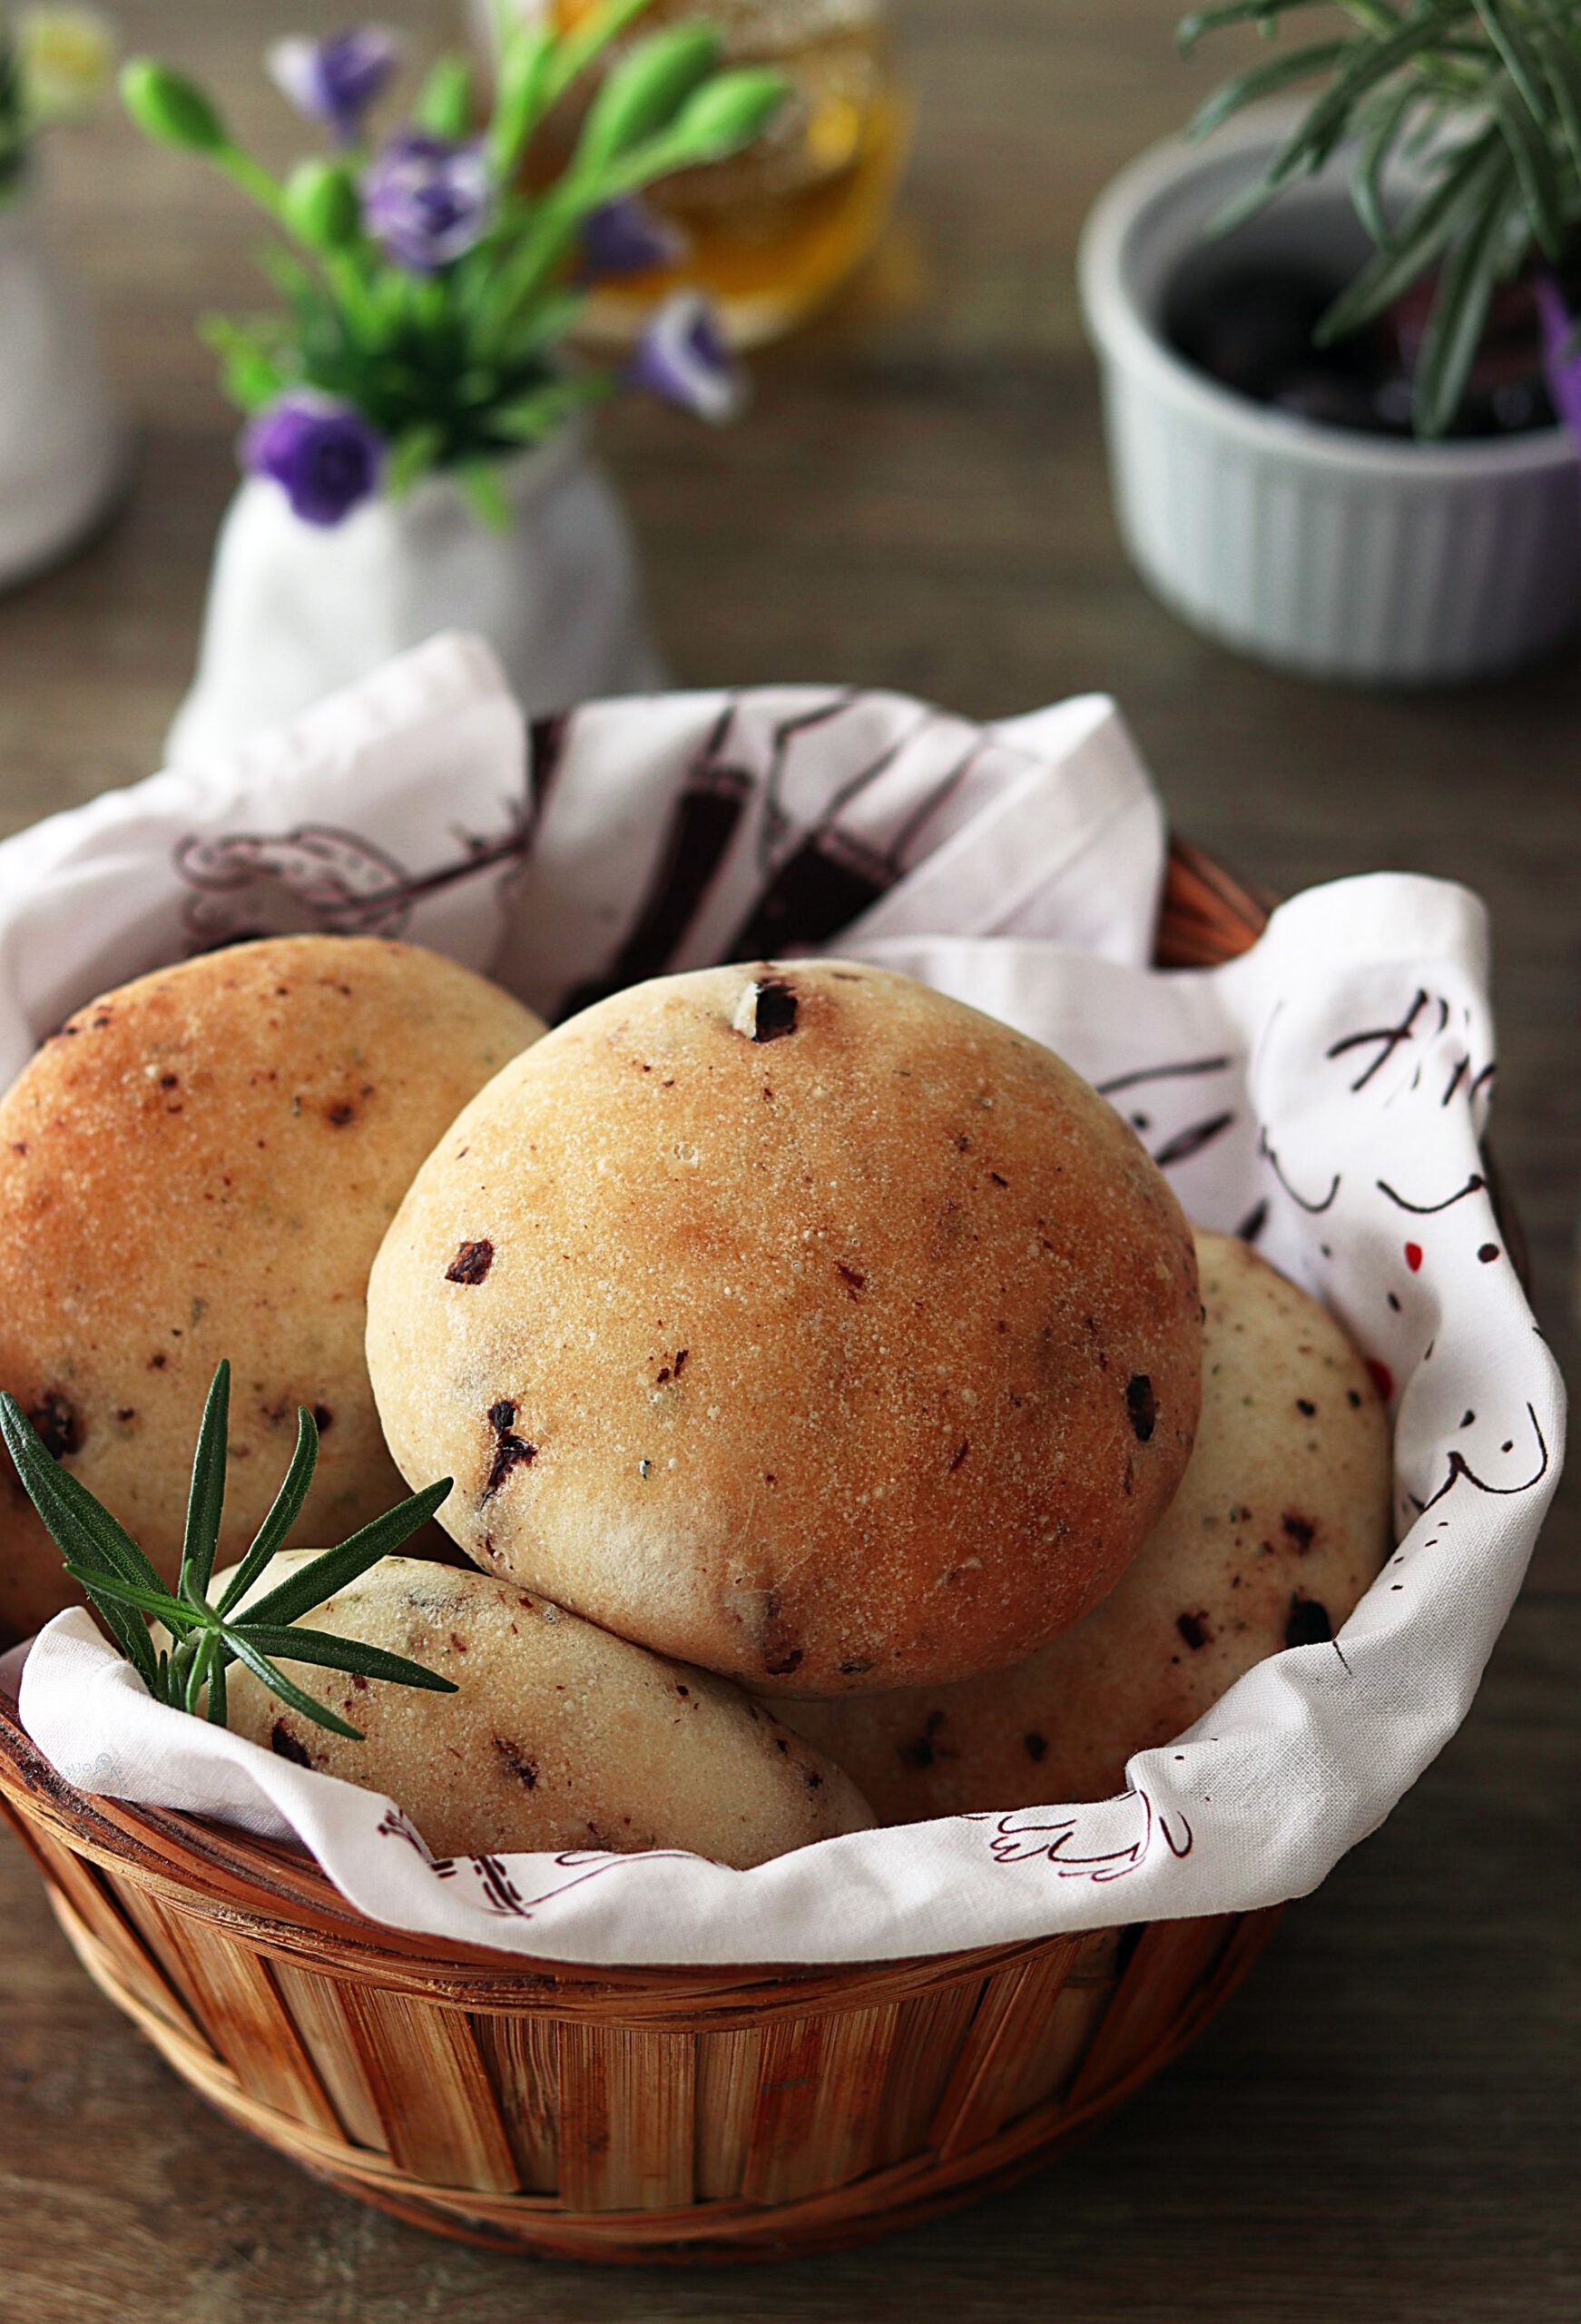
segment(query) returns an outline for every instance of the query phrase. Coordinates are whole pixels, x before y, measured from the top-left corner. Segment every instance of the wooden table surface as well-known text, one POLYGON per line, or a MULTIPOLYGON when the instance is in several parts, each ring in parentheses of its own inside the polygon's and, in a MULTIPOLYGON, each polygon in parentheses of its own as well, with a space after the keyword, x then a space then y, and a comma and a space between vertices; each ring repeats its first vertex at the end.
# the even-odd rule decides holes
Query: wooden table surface
MULTIPOLYGON (((923 2231, 850 2255, 752 2271, 610 2273, 498 2259, 427 2239, 326 2191, 204 2110, 84 1981, 14 1841, 0 1838, 0 2317, 22 2324, 220 2324, 286 2316, 311 2324, 688 2319, 1223 2319, 1223 2324, 1568 2324, 1581 2309, 1581 1531, 1574 1489, 1562 1500, 1466 1728, 1386 1827, 1288 1918, 1272 1954, 1206 2039, 1091 2143, 1023 2187, 923 2231)), ((761 360, 756 410, 732 433, 635 405, 611 416, 604 439, 637 521, 664 648, 683 682, 837 679, 906 687, 971 714, 1007 714, 1095 687, 1120 697, 1181 829, 1279 890, 1385 866, 1467 880, 1492 906, 1503 1049, 1497 1137, 1533 1246, 1540 1315, 1564 1361, 1576 1344, 1572 1305, 1581 1136, 1576 1030, 1581 997, 1581 651, 1502 685, 1422 698, 1331 693, 1274 676, 1203 643, 1152 603, 1122 561, 1108 508, 1094 376, 1075 315, 1071 261, 1081 215, 1110 172, 1176 122, 1221 62, 1180 66, 1168 41, 1172 0, 898 0, 904 57, 923 113, 902 222, 861 290, 801 340, 761 360)), ((0 602, 0 823, 6 829, 150 771, 191 661, 209 545, 231 480, 233 427, 189 322, 208 303, 248 303, 252 222, 230 192, 108 119, 52 156, 54 207, 93 289, 139 448, 131 498, 112 530, 63 569, 0 602)), ((280 153, 290 123, 254 71, 263 39, 341 13, 290 0, 120 0, 127 41, 203 69, 245 129, 280 153)), ((432 39, 442 12, 381 0, 380 13, 432 39)))

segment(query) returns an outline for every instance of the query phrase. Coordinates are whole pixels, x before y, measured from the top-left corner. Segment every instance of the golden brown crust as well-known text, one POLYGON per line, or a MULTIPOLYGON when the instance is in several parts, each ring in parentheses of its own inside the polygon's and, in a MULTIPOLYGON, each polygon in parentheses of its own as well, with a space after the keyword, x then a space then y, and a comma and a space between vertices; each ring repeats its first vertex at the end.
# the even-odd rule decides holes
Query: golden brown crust
POLYGON ((1167 1742, 1203 1715, 1239 1676, 1286 1645, 1315 1642, 1337 1630, 1387 1557, 1390 1541, 1390 1435, 1386 1412, 1362 1363, 1336 1320, 1239 1242, 1203 1231, 1196 1239, 1206 1319, 1203 1407, 1196 1448, 1174 1502, 1109 1597, 1080 1623, 1015 1669, 965 1685, 854 1700, 783 1705, 783 1717, 848 1768, 887 1823, 1107 1797, 1124 1787, 1125 1761, 1136 1751, 1167 1742))
MULTIPOLYGON (((414 1169, 463 1104, 542 1029, 531 1013, 484 980, 436 955, 398 942, 307 936, 242 944, 138 980, 89 1005, 43 1047, 0 1104, 0 1376, 74 1472, 113 1510, 167 1576, 176 1572, 193 1439, 216 1361, 228 1354, 234 1372, 224 1551, 234 1552, 268 1509, 293 1445, 297 1403, 319 1408, 321 1460, 303 1524, 335 1540, 400 1497, 401 1482, 384 1449, 361 1353, 368 1266, 414 1169)), ((55 1551, 13 1478, 0 1488, 0 1631, 25 1632, 74 1596, 55 1551)))
POLYGON ((1190 1452, 1200 1391, 1200 1316, 1191 1233, 1164 1179, 1120 1118, 1047 1049, 908 979, 861 965, 802 962, 701 971, 623 991, 561 1027, 471 1106, 419 1174, 377 1260, 369 1291, 368 1361, 390 1446, 408 1479, 457 1476, 442 1521, 471 1556, 626 1636, 774 1691, 830 1692, 960 1676, 1011 1662, 1075 1620, 1110 1587, 1173 1493, 1190 1452), (465 1256, 486 1244, 486 1273, 465 1256))
MULTIPOLYGON (((238 1667, 228 1679, 228 1722, 233 1730, 301 1764, 393 1797, 439 1856, 536 1850, 684 1848, 741 1869, 827 1837, 871 1827, 872 1813, 846 1777, 740 1689, 711 1675, 651 1654, 516 1587, 474 1570, 388 1559, 306 1617, 307 1626, 394 1651, 451 1680, 458 1691, 447 1696, 353 1678, 322 1667, 289 1665, 289 1676, 363 1733, 362 1743, 341 1738, 288 1709, 238 1667)), ((275 1566, 256 1585, 254 1597, 281 1576, 275 1566)))

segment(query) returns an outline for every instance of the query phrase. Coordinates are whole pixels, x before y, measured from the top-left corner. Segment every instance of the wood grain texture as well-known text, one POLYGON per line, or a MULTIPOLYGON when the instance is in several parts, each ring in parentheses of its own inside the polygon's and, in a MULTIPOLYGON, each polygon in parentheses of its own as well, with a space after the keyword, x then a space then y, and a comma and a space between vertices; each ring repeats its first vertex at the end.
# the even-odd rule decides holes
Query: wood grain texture
MULTIPOLYGON (((1203 2042, 1099 2137, 1026 2187, 872 2250, 746 2273, 603 2275, 444 2246, 323 2190, 208 2111, 87 1984, 54 1926, 32 1864, 0 1834, 0 2315, 56 2324, 241 2324, 287 2313, 305 2324, 708 2319, 991 2323, 1055 2312, 1064 2323, 1569 2324, 1581 2306, 1581 1529, 1569 1484, 1466 1730, 1380 1833, 1290 1915, 1272 1954, 1203 2042)), ((909 686, 974 714, 1006 714, 1093 686, 1118 694, 1179 825, 1245 875, 1281 891, 1382 865, 1468 880, 1492 909, 1503 1056, 1496 1122, 1502 1162, 1532 1241, 1539 1313, 1563 1362, 1576 1355, 1571 1293, 1581 1166, 1575 898, 1581 890, 1581 655, 1455 696, 1341 695, 1257 670, 1196 638, 1151 602, 1123 564, 1107 505, 1094 379, 1076 319, 1070 263, 1082 212, 1115 165, 1176 123, 1230 54, 1180 66, 1168 44, 1172 0, 897 0, 921 119, 903 227, 870 283, 824 325, 761 362, 751 421, 721 436, 635 405, 612 415, 604 438, 639 527, 663 645, 682 682, 808 677, 909 686)), ((190 665, 207 551, 231 479, 233 426, 188 324, 201 306, 251 301, 251 218, 227 191, 111 122, 54 154, 57 218, 93 285, 140 445, 133 494, 117 525, 83 556, 0 604, 0 829, 148 773, 190 665)), ((210 73, 240 126, 289 153, 291 122, 254 72, 264 37, 340 20, 329 0, 119 0, 126 39, 210 73)), ((438 10, 383 0, 378 13, 427 34, 438 10)))

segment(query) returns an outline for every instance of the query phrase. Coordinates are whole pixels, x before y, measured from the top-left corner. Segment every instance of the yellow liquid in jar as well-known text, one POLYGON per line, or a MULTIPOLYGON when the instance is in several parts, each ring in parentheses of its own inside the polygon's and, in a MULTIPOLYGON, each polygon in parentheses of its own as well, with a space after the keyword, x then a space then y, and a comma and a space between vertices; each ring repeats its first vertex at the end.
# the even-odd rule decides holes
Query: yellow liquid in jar
MULTIPOLYGON (((598 286, 584 310, 578 335, 595 343, 620 344, 633 339, 659 300, 678 288, 698 288, 713 298, 729 342, 741 350, 781 337, 820 307, 873 251, 890 214, 910 137, 912 110, 891 79, 880 0, 656 0, 637 20, 633 37, 668 22, 707 16, 722 30, 725 63, 769 65, 785 75, 791 93, 761 142, 731 161, 682 173, 649 192, 649 204, 680 229, 686 247, 676 264, 598 286)), ((555 22, 567 29, 589 12, 595 0, 551 0, 555 22)))

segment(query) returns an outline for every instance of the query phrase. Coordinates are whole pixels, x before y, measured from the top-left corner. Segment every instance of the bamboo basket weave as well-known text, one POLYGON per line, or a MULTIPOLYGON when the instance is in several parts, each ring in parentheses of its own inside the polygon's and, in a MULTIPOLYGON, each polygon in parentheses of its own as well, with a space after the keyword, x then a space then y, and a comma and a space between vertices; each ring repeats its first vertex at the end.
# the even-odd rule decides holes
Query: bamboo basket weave
MULTIPOLYGON (((343 1900, 307 1854, 196 1818, 77 1793, 39 1757, 0 1694, 0 1802, 41 1868, 57 1919, 88 1974, 186 2081, 227 2115, 333 2185, 410 2221, 495 2248, 609 2261, 729 2260, 814 2251, 890 2230, 1007 2181, 1087 2130, 1193 2038, 1272 1934, 1276 1912, 1138 1925, 904 1961, 829 1968, 592 1970, 409 1935, 371 1923, 343 1900)), ((1162 966, 1207 966, 1246 950, 1264 924, 1266 906, 1193 851, 1174 847, 1157 954, 1162 966)))

